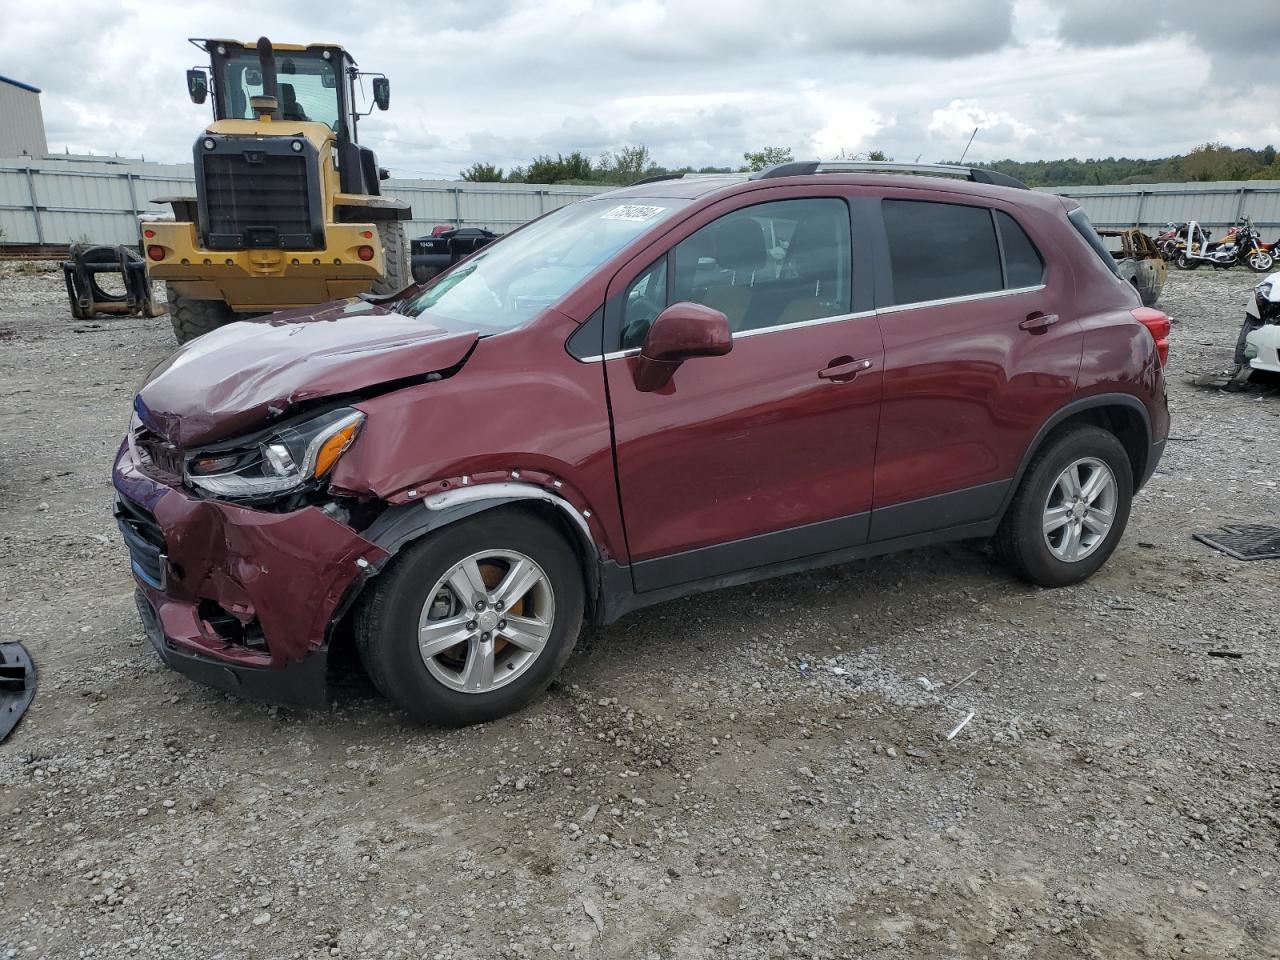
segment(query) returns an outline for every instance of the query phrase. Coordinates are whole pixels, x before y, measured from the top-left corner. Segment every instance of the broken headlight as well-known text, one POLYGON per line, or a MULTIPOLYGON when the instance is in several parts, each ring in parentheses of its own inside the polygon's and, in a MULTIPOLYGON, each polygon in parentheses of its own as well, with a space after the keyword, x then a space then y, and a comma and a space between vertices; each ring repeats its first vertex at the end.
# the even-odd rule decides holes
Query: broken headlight
POLYGON ((351 408, 340 408, 295 425, 283 428, 263 439, 241 445, 231 444, 195 452, 187 460, 185 474, 189 483, 207 493, 225 497, 255 497, 294 491, 310 481, 323 478, 353 442, 365 418, 363 413, 351 408))

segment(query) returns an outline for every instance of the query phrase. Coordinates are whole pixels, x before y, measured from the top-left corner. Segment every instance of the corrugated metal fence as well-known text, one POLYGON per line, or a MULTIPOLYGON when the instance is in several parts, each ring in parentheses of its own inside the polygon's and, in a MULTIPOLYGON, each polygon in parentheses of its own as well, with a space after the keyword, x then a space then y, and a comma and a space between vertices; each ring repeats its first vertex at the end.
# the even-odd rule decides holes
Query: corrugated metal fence
POLYGON ((1044 188, 1049 192, 1071 197, 1080 203, 1095 226, 1140 226, 1148 232, 1158 232, 1169 222, 1196 220, 1218 233, 1220 229, 1232 225, 1242 216, 1250 216, 1269 242, 1280 232, 1280 181, 1252 180, 1184 183, 1044 188))
MULTIPOLYGON (((137 243, 136 216, 141 213, 167 213, 169 207, 152 204, 154 198, 194 194, 192 166, 140 162, 64 161, 30 161, 0 159, 0 243, 62 243, 80 241, 104 243, 137 243)), ((1138 226, 1157 232, 1165 223, 1196 219, 1209 228, 1223 228, 1242 216, 1251 215, 1267 239, 1280 232, 1280 181, 1231 182, 1044 188, 1077 199, 1097 226, 1138 226)), ((484 227, 503 232, 548 211, 607 189, 594 187, 396 179, 383 183, 384 194, 411 202, 413 215, 407 226, 410 237, 424 234, 437 224, 484 227)))
MULTIPOLYGON (((62 243, 82 241, 101 243, 137 243, 137 214, 168 214, 169 206, 151 203, 159 197, 195 195, 192 165, 168 165, 138 162, 0 160, 0 243, 62 243)), ((412 205, 412 219, 406 224, 410 237, 428 233, 434 225, 479 226, 503 233, 548 211, 602 191, 602 187, 412 180, 387 180, 382 185, 383 194, 405 200, 412 205)))

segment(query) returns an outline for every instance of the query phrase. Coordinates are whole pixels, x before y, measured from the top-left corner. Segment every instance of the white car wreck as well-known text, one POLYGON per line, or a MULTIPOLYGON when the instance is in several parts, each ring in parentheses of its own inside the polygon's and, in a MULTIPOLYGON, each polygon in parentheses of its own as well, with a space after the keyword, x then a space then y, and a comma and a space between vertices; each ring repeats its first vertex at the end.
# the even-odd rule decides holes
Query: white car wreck
POLYGON ((1280 271, 1269 275, 1256 286, 1246 305, 1246 315, 1236 346, 1235 361, 1241 368, 1237 376, 1250 375, 1256 370, 1280 375, 1280 271))

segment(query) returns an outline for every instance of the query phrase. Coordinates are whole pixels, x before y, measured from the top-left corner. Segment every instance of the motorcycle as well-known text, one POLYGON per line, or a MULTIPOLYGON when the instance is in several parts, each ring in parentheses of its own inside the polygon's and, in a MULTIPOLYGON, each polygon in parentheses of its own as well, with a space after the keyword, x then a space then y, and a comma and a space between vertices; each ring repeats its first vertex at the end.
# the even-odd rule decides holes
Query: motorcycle
MULTIPOLYGON (((1185 244, 1184 237, 1190 224, 1186 222, 1179 223, 1167 222, 1163 231, 1153 239, 1163 259, 1167 262, 1175 261, 1178 254, 1185 244)), ((1206 243, 1211 236, 1210 231, 1202 230, 1206 243)))
POLYGON ((1273 255, 1265 247, 1261 240, 1261 236, 1250 218, 1243 218, 1236 226, 1232 227, 1221 241, 1210 243, 1208 236, 1196 221, 1189 221, 1174 263, 1179 269, 1188 270, 1196 269, 1203 263, 1208 263, 1219 269, 1228 269, 1242 262, 1255 272, 1265 273, 1272 269, 1275 262, 1273 255))
POLYGON ((1234 358, 1237 368, 1234 379, 1241 382, 1260 372, 1264 376, 1280 377, 1280 273, 1273 273, 1257 284, 1246 305, 1246 315, 1237 341, 1234 358))

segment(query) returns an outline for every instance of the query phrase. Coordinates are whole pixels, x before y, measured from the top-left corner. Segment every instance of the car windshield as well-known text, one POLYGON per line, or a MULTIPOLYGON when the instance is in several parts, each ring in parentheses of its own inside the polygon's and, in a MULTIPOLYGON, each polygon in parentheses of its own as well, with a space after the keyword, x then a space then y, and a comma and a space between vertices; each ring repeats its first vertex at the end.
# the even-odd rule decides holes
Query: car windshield
POLYGON ((412 316, 421 316, 446 329, 480 329, 483 334, 498 333, 515 328, 562 299, 590 273, 632 241, 688 204, 688 200, 665 198, 628 202, 606 199, 580 201, 549 214, 479 252, 419 296, 402 304, 401 311, 412 316))

